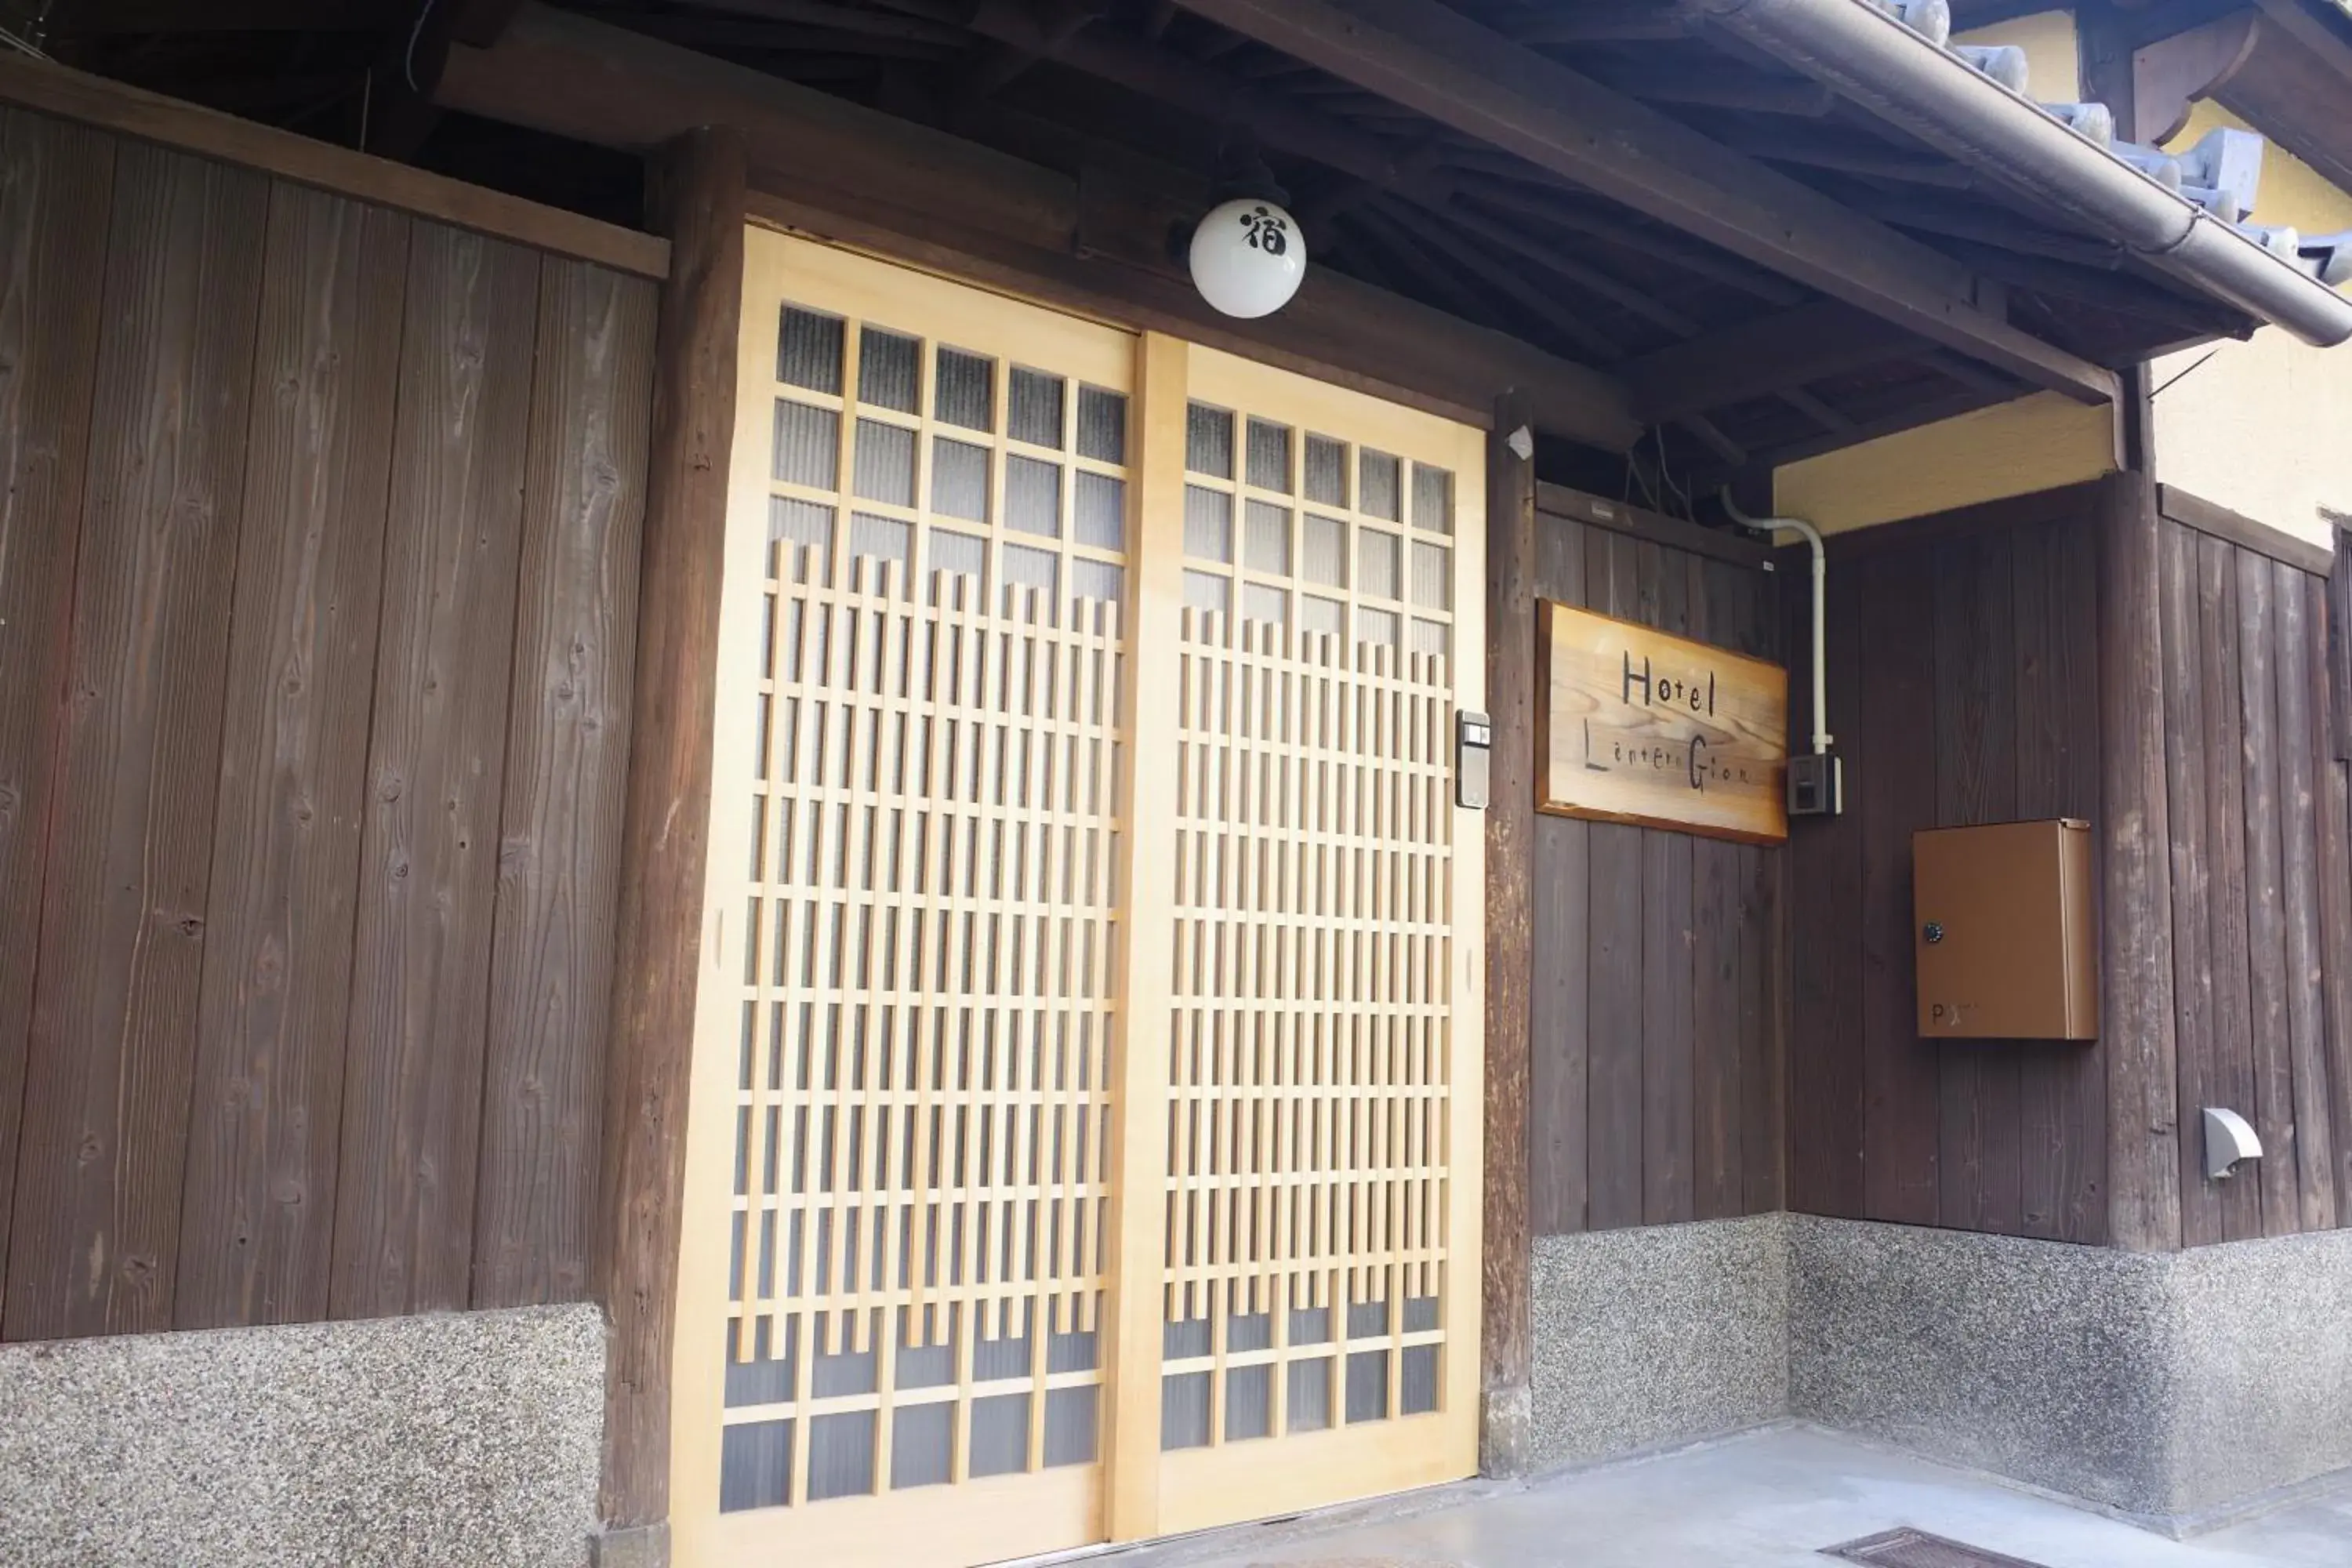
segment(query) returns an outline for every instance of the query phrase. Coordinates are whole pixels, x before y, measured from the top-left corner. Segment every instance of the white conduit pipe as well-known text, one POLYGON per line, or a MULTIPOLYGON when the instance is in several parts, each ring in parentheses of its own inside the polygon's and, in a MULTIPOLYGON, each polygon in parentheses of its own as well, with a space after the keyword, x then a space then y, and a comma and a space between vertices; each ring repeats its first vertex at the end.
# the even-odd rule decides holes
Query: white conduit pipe
POLYGON ((1826 561, 1823 537, 1815 526, 1802 520, 1781 517, 1752 518, 1740 510, 1727 486, 1720 493, 1721 503, 1733 520, 1750 528, 1767 531, 1789 531, 1801 535, 1810 545, 1811 559, 1811 710, 1813 722, 1812 752, 1818 756, 1829 754, 1832 740, 1826 724, 1826 561))

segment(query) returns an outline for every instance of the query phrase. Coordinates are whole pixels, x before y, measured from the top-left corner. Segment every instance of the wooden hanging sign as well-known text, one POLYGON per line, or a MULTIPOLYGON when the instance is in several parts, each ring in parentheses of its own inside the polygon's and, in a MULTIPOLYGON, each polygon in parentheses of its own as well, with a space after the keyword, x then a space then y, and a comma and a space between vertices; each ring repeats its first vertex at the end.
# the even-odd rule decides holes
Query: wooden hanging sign
POLYGON ((1538 605, 1538 809, 1548 813, 1667 828, 1748 842, 1779 844, 1788 837, 1784 790, 1787 762, 1787 672, 1783 667, 1576 607, 1547 601, 1538 605))

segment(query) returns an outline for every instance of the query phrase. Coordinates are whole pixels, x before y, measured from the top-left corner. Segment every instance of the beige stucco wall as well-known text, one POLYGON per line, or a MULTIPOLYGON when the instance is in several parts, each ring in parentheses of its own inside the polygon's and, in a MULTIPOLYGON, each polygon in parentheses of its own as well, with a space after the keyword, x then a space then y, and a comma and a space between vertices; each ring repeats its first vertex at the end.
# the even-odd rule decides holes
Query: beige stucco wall
POLYGON ((2110 405, 2086 405, 2046 392, 1786 466, 1775 473, 1775 506, 1781 513, 1811 521, 1825 532, 1835 532, 2032 492, 2101 477, 2116 467, 2115 419, 2110 405))
MULTIPOLYGON (((2352 344, 2324 351, 2305 346, 2276 328, 2264 328, 2249 342, 2187 350, 2156 362, 2151 384, 2162 389, 2155 400, 2155 471, 2158 479, 2306 541, 2332 547, 2333 529, 2322 510, 2352 514, 2352 344)), ((2266 153, 2256 222, 2293 226, 2305 234, 2352 230, 2352 198, 2273 144, 2266 153)), ((2173 148, 2186 147, 2216 126, 2242 124, 2216 105, 2200 104, 2173 148)))

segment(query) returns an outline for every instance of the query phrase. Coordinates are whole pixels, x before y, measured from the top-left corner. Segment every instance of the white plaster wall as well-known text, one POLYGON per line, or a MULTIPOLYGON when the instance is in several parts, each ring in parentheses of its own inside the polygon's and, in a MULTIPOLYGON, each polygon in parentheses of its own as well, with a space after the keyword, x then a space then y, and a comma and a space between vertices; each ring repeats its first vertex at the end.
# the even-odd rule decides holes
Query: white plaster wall
MULTIPOLYGON (((2324 511, 2352 514, 2352 345, 2316 350, 2273 328, 2264 328, 2250 341, 2190 349, 2155 362, 2151 384, 2162 388, 2155 402, 2155 478, 2305 541, 2332 549, 2335 533, 2324 511)), ((2352 197, 2274 145, 2268 149, 2256 221, 2318 234, 2352 229, 2352 197)), ((2217 126, 2242 125, 2217 105, 2200 104, 2172 147, 2184 148, 2217 126)))

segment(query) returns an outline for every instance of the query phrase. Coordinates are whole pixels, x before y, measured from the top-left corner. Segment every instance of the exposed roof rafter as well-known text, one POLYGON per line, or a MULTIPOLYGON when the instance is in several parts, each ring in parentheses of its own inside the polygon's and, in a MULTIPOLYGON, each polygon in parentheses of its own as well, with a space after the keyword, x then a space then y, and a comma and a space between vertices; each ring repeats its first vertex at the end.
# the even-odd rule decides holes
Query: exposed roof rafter
POLYGON ((2118 388, 2115 375, 1977 309, 1975 279, 1959 264, 1629 98, 1612 91, 1432 0, 1180 0, 1187 8, 1749 258, 1901 324, 1904 328, 2081 401, 2112 401, 2118 388))

